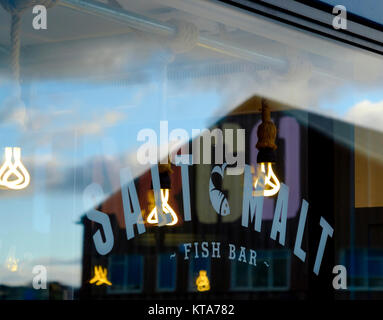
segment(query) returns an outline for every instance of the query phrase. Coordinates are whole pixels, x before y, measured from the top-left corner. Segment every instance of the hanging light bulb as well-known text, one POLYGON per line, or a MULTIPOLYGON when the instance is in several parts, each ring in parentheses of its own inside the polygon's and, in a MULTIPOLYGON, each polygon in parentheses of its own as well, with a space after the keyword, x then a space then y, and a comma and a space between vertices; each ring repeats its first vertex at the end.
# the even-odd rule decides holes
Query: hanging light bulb
POLYGON ((265 99, 262 99, 262 123, 259 125, 257 133, 258 137, 258 141, 256 147, 259 151, 257 157, 257 162, 259 165, 257 175, 254 182, 255 194, 260 193, 264 196, 272 196, 279 192, 280 186, 280 182, 273 170, 272 163, 276 163, 276 156, 275 151, 277 148, 275 142, 277 130, 274 124, 271 120, 270 111, 265 99), (260 181, 260 176, 261 174, 264 178, 262 182, 260 181))
MULTIPOLYGON (((174 225, 178 222, 178 218, 176 214, 168 202, 169 196, 169 189, 161 189, 160 193, 161 195, 161 199, 162 209, 165 214, 171 214, 172 219, 173 220, 169 223, 165 225, 171 226, 174 225)), ((147 222, 150 224, 158 224, 158 214, 156 206, 154 206, 154 207, 147 217, 147 222)))
POLYGON ((12 272, 14 272, 18 271, 18 262, 19 260, 13 257, 8 257, 6 261, 6 265, 7 269, 8 269, 12 272))
POLYGON ((90 284, 94 284, 94 282, 96 286, 101 286, 99 285, 105 284, 109 286, 113 285, 112 284, 107 278, 107 272, 108 272, 106 268, 104 269, 103 270, 102 266, 94 266, 94 276, 89 282, 90 284))
POLYGON ((7 147, 5 149, 5 161, 0 168, 0 185, 9 189, 18 190, 26 188, 30 182, 30 176, 27 170, 21 161, 21 149, 16 147, 15 148, 7 147), (11 177, 17 178, 12 180, 11 177), (12 156, 14 161, 12 163, 12 156))
POLYGON ((199 272, 199 276, 197 277, 196 282, 197 290, 200 292, 209 291, 210 289, 210 282, 207 275, 207 271, 203 270, 200 270, 199 272))
MULTIPOLYGON (((168 164, 159 164, 160 190, 160 194, 162 210, 164 214, 170 214, 172 219, 169 223, 165 224, 168 226, 172 226, 178 223, 178 219, 177 215, 168 202, 169 201, 169 197, 171 186, 170 173, 172 173, 170 158, 168 158, 168 164)), ((156 207, 153 195, 151 192, 151 198, 154 208, 150 212, 148 216, 146 221, 150 224, 157 224, 159 223, 157 207, 156 207)), ((153 183, 150 188, 153 189, 153 183)))
MULTIPOLYGON (((264 174, 264 181, 263 185, 260 186, 261 192, 259 195, 256 190, 256 195, 271 196, 275 195, 279 191, 280 187, 280 183, 277 177, 272 168, 272 164, 273 163, 270 162, 266 163, 261 163, 260 166, 261 173, 264 174), (266 170, 266 165, 267 167, 267 173, 266 170)), ((257 175, 256 179, 255 177, 254 187, 257 191, 257 187, 259 182, 259 175, 257 175)))
POLYGON ((12 246, 9 251, 8 256, 6 259, 5 266, 9 271, 13 272, 17 272, 19 269, 19 259, 16 258, 15 251, 15 246, 12 246))

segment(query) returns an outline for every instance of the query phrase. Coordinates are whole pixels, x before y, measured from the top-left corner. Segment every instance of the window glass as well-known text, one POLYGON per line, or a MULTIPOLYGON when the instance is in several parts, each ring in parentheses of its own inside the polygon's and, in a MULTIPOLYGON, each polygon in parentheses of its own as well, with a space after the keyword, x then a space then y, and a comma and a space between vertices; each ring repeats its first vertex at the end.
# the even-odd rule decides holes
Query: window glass
POLYGON ((266 251, 262 250, 257 252, 257 266, 250 265, 247 263, 236 261, 232 262, 233 278, 232 289, 237 290, 255 290, 259 291, 266 290, 287 290, 289 285, 290 277, 290 272, 289 268, 290 260, 290 255, 288 251, 282 250, 270 250, 266 251))
POLYGON ((133 292, 142 290, 143 272, 143 259, 141 255, 133 254, 128 255, 119 255, 111 256, 110 261, 110 281, 112 284, 109 289, 110 292, 133 292))
POLYGON ((175 289, 176 283, 176 276, 177 272, 176 267, 176 263, 177 263, 175 259, 171 258, 169 254, 161 254, 158 258, 158 290, 162 291, 173 290, 175 289))
MULTIPOLYGON (((61 0, 47 10, 47 28, 36 29, 33 10, 24 10, 19 31, 10 34, 12 20, 9 12, 0 8, 0 299, 137 299, 253 299, 260 298, 296 300, 324 296, 334 299, 382 299, 383 198, 383 56, 359 46, 365 40, 379 48, 382 39, 351 39, 348 43, 287 24, 266 12, 250 12, 220 1, 169 0, 61 0), (340 270, 337 284, 333 270, 340 270)), ((371 10, 370 1, 349 1, 343 3, 351 12, 378 23, 382 20, 378 4, 371 10)), ((372 37, 378 37, 380 31, 376 28, 372 37)))
POLYGON ((346 251, 343 254, 343 259, 354 261, 353 265, 350 261, 351 268, 350 269, 351 272, 348 275, 350 284, 354 290, 361 290, 365 291, 372 290, 381 290, 383 281, 382 263, 383 259, 383 254, 382 250, 374 249, 359 249, 354 252, 346 251))
POLYGON ((189 263, 189 291, 199 291, 197 287, 198 287, 196 283, 197 279, 203 275, 204 280, 205 279, 209 282, 209 286, 213 285, 210 283, 211 279, 211 259, 209 258, 192 258, 189 263))

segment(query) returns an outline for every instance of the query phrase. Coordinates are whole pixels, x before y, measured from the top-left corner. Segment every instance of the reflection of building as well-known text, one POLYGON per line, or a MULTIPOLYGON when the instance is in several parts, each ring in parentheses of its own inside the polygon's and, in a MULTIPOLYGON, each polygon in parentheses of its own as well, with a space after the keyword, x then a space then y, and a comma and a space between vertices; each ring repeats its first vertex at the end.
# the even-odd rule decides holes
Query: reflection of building
MULTIPOLYGON (((358 297, 379 297, 382 289, 383 273, 381 266, 383 259, 382 217, 383 205, 377 193, 368 192, 366 198, 363 190, 377 188, 383 179, 378 179, 383 173, 383 166, 375 157, 373 141, 382 141, 381 134, 300 110, 284 107, 274 101, 271 105, 273 118, 278 128, 278 162, 275 166, 276 173, 290 189, 286 238, 286 245, 283 247, 269 237, 276 198, 265 198, 261 233, 241 227, 243 176, 224 176, 222 187, 228 198, 232 213, 225 217, 218 216, 211 207, 208 190, 211 165, 195 165, 189 168, 192 214, 192 222, 181 222, 175 227, 147 227, 146 232, 128 241, 125 233, 121 192, 117 192, 99 206, 99 210, 110 215, 115 241, 113 250, 107 256, 101 256, 96 253, 92 238, 98 226, 84 217, 83 279, 80 297, 107 298, 188 298, 203 294, 212 298, 272 299, 329 298, 349 298, 350 291, 336 292, 332 286, 334 264, 345 264, 349 277, 348 285, 358 297), (220 241, 222 248, 222 258, 203 258, 184 260, 183 242, 220 241), (309 207, 302 247, 307 253, 305 262, 300 261, 293 253, 302 198, 309 202, 309 207), (321 233, 319 221, 322 215, 334 229, 334 237, 328 240, 318 277, 312 272, 321 233), (257 251, 257 267, 227 259, 228 255, 224 250, 229 243, 257 251), (95 264, 107 267, 111 286, 94 286, 89 284, 95 264), (195 282, 200 270, 206 270, 211 290, 200 293, 196 289, 195 282), (370 137, 371 145, 359 145, 359 139, 365 139, 366 134, 370 137), (366 176, 365 171, 374 167, 374 175, 366 176)), ((246 128, 246 164, 255 165, 256 128, 261 116, 254 111, 259 110, 260 99, 255 96, 215 124, 220 128, 246 128)), ((175 167, 171 177, 172 185, 169 203, 182 219, 182 192, 179 167, 175 167)), ((147 214, 151 210, 147 194, 150 190, 150 170, 135 180, 141 208, 147 214)))
POLYGON ((0 285, 0 300, 58 300, 66 300, 77 299, 78 291, 73 289, 72 287, 63 285, 57 282, 52 282, 47 284, 47 289, 33 289, 32 285, 26 286, 10 286, 0 285))
POLYGON ((49 295, 48 290, 35 290, 30 286, 17 286, 17 287, 1 285, 0 288, 0 300, 40 300, 47 299, 49 295))

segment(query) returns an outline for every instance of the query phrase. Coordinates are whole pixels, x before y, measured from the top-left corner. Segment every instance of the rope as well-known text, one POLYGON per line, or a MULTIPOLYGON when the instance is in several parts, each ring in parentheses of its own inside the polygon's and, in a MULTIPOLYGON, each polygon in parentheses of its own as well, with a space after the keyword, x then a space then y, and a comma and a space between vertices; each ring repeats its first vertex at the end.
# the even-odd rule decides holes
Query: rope
POLYGON ((277 149, 275 142, 277 130, 275 125, 271 119, 270 110, 267 101, 264 99, 262 99, 262 122, 259 126, 257 131, 258 139, 256 146, 257 150, 264 148, 270 148, 274 150, 277 149))
POLYGON ((12 70, 13 78, 16 84, 20 84, 20 66, 19 62, 20 52, 20 41, 21 19, 21 13, 15 12, 11 14, 11 21, 12 19, 11 27, 11 31, 10 35, 11 39, 11 66, 12 70))
MULTIPOLYGON (((171 180, 170 176, 173 171, 171 167, 170 157, 168 155, 168 162, 165 164, 158 163, 160 164, 158 164, 160 183, 160 188, 163 189, 170 189, 171 187, 171 180)), ((151 189, 153 189, 153 183, 151 183, 151 189)))
POLYGON ((18 89, 20 91, 20 51, 21 33, 21 29, 22 15, 24 11, 36 5, 42 5, 48 8, 53 7, 60 0, 0 0, 0 4, 5 10, 11 14, 11 30, 10 34, 11 48, 11 66, 13 78, 18 89))

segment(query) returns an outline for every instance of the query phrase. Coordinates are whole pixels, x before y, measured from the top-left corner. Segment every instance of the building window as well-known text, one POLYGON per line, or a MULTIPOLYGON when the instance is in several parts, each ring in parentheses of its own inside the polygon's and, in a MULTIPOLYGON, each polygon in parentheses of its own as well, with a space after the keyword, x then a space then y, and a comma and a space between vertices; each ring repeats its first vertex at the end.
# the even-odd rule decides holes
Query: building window
POLYGON ((177 262, 176 257, 170 259, 170 254, 166 253, 167 254, 159 254, 157 260, 157 291, 174 291, 176 286, 177 262))
POLYGON ((383 288, 383 250, 379 249, 364 249, 359 248, 354 250, 346 250, 341 253, 341 264, 345 266, 347 270, 347 279, 348 289, 358 291, 381 291, 383 288))
MULTIPOLYGON (((201 270, 207 271, 206 272, 206 276, 207 274, 208 279, 211 279, 211 261, 210 257, 206 258, 190 258, 189 267, 189 283, 188 285, 189 291, 196 292, 197 292, 196 280, 199 275, 201 270)), ((211 289, 212 285, 210 282, 210 287, 211 289)))
POLYGON ((133 293, 142 291, 143 283, 143 259, 142 255, 134 254, 130 254, 128 255, 112 255, 109 259, 110 281, 112 282, 112 286, 108 287, 108 292, 113 293, 133 293))
POLYGON ((283 291, 288 290, 290 277, 290 252, 287 250, 267 250, 263 251, 257 251, 256 267, 247 263, 237 261, 237 260, 232 261, 232 267, 231 271, 232 275, 231 280, 231 284, 232 290, 241 291, 239 290, 254 291, 267 291, 274 290, 283 291))

